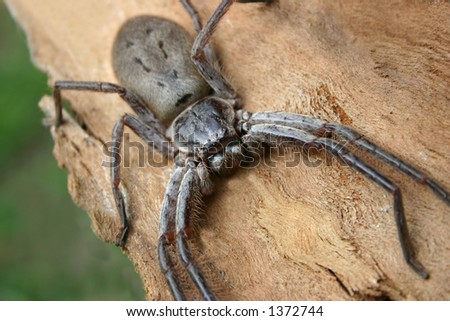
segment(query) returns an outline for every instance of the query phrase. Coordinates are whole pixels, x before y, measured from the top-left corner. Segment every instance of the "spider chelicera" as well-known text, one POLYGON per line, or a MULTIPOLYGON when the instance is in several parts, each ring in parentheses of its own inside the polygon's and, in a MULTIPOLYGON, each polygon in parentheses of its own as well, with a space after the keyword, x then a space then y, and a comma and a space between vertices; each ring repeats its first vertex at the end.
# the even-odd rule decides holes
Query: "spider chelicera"
POLYGON ((281 112, 260 112, 252 114, 243 110, 239 97, 217 68, 217 60, 209 43, 216 26, 234 2, 272 2, 272 0, 223 0, 204 27, 189 0, 182 0, 183 5, 191 16, 198 34, 193 44, 190 35, 179 25, 164 19, 148 16, 140 16, 127 21, 119 32, 114 44, 113 57, 114 68, 121 85, 102 82, 57 81, 54 88, 57 127, 63 124, 61 90, 83 90, 117 94, 129 104, 137 116, 125 114, 119 119, 114 127, 112 136, 113 164, 111 174, 113 194, 123 225, 117 240, 117 245, 123 246, 126 240, 129 224, 123 195, 120 189, 120 149, 123 137, 124 127, 128 127, 160 153, 175 160, 175 169, 167 186, 160 217, 158 253, 161 270, 175 299, 182 300, 186 298, 170 252, 170 247, 175 246, 183 265, 195 285, 205 300, 216 300, 215 296, 192 256, 188 241, 192 233, 191 219, 197 205, 199 196, 209 195, 213 189, 211 174, 227 174, 232 169, 239 167, 249 148, 255 148, 265 145, 324 149, 392 194, 394 213, 401 247, 407 264, 422 278, 427 279, 430 275, 416 258, 410 239, 404 214, 401 191, 391 180, 361 160, 346 148, 340 141, 344 141, 366 151, 432 189, 446 204, 450 205, 449 193, 428 177, 390 153, 370 142, 357 132, 347 127, 304 115, 281 112))

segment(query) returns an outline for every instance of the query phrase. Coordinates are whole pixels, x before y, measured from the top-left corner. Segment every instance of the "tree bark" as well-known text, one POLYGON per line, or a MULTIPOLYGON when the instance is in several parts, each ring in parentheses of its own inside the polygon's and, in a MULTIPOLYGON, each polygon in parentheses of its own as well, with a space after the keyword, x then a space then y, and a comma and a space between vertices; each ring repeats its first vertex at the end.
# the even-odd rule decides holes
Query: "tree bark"
MULTIPOLYGON (((215 194, 205 200, 205 214, 200 218, 196 246, 196 259, 221 300, 353 300, 357 299, 450 300, 449 207, 425 187, 370 157, 364 157, 370 164, 379 168, 401 186, 410 232, 418 257, 431 274, 430 280, 422 280, 405 263, 399 246, 392 208, 392 196, 361 175, 319 153, 310 159, 303 158, 296 166, 286 167, 286 157, 276 156, 274 165, 267 162, 253 169, 241 169, 231 177, 215 179, 215 194)), ((311 115, 350 126, 427 174, 449 189, 450 127, 450 58, 449 3, 445 1, 312 1, 280 0, 269 6, 258 4, 235 4, 223 20, 214 36, 214 45, 227 76, 242 98, 248 111, 276 110, 311 115)), ((55 80, 116 81, 111 64, 111 50, 115 34, 127 18, 143 14, 160 16, 177 22, 194 34, 192 21, 177 0, 129 1, 69 1, 41 0, 38 5, 28 0, 6 0, 8 6, 27 33, 34 62, 49 75, 50 87, 55 80)), ((83 92, 63 92, 79 121, 75 121, 66 113, 64 117, 69 120, 57 131, 51 129, 55 143, 54 156, 69 175, 69 190, 75 202, 89 213, 95 233, 106 242, 113 242, 120 227, 120 220, 112 196, 109 169, 101 164, 109 159, 101 147, 111 140, 111 131, 119 116, 131 110, 118 96, 83 92)), ((139 149, 133 148, 129 166, 122 167, 122 184, 132 225, 125 251, 141 276, 149 300, 169 300, 171 296, 159 268, 156 249, 160 208, 172 167, 142 166, 139 149)), ((193 0, 204 22, 212 13, 220 1, 193 0)), ((53 99, 47 96, 42 99, 40 106, 48 118, 54 118, 53 99)), ((188 285, 189 298, 198 299, 198 294, 188 285)), ((136 136, 131 135, 131 141, 140 142, 136 136)))

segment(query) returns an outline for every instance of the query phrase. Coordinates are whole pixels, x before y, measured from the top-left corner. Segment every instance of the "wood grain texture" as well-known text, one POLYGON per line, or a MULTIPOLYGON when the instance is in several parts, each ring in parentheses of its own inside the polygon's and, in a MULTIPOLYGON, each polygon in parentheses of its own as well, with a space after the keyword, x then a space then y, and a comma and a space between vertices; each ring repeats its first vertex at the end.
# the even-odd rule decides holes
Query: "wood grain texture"
MULTIPOLYGON (((236 4, 222 22, 214 36, 214 44, 227 75, 250 111, 279 110, 310 115, 348 125, 428 174, 450 190, 450 125, 450 28, 450 4, 445 1, 313 1, 280 0, 268 8, 259 4, 236 4)), ((291 168, 285 168, 286 158, 278 157, 276 165, 262 164, 254 169, 242 169, 228 179, 216 179, 216 193, 206 200, 206 211, 199 221, 197 252, 198 260, 221 299, 245 300, 352 300, 359 299, 450 300, 450 209, 426 188, 372 159, 367 160, 392 177, 402 187, 410 232, 420 260, 431 273, 431 278, 425 282, 412 272, 403 260, 393 218, 391 196, 359 174, 335 162, 325 165, 323 155, 315 155, 323 163, 319 166, 309 166, 303 161, 291 168)), ((38 5, 28 0, 6 0, 8 6, 27 33, 35 64, 48 74, 50 86, 55 80, 116 81, 111 64, 111 49, 116 32, 126 19, 141 14, 157 15, 177 22, 193 33, 192 22, 177 0, 127 1, 69 1, 41 0, 38 5)), ((85 127, 72 120, 52 133, 55 143, 54 155, 69 175, 69 189, 75 202, 89 213, 95 233, 104 241, 113 242, 120 224, 111 192, 109 169, 102 166, 102 161, 110 159, 102 151, 102 144, 109 141, 114 123, 129 107, 114 95, 73 92, 64 92, 85 127)), ((122 170, 128 210, 132 217, 132 228, 125 251, 141 276, 149 300, 168 300, 172 298, 159 270, 156 250, 159 210, 172 167, 138 167, 138 152, 134 149, 130 166, 122 170)), ((208 18, 220 1, 193 0, 203 19, 208 18)), ((53 100, 45 96, 39 104, 49 119, 53 116, 53 100)), ((189 292, 193 299, 198 297, 194 290, 189 292)))

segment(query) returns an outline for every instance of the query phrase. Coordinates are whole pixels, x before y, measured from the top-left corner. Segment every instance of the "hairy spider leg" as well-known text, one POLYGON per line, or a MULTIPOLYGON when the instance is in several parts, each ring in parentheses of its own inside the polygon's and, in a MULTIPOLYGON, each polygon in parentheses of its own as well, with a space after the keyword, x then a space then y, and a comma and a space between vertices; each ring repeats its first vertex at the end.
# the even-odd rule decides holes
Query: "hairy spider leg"
POLYGON ((214 57, 212 52, 209 47, 210 40, 219 22, 228 11, 233 3, 237 2, 246 3, 254 3, 258 2, 265 3, 272 3, 273 0, 223 0, 206 24, 203 29, 197 13, 191 4, 189 0, 181 0, 182 3, 187 11, 191 16, 194 22, 194 26, 198 34, 194 42, 191 53, 191 57, 197 69, 206 81, 219 97, 233 101, 236 108, 240 107, 240 101, 236 92, 229 82, 222 75, 219 70, 217 61, 214 57))
POLYGON ((174 158, 177 152, 176 148, 168 141, 164 135, 166 130, 164 125, 159 122, 152 113, 141 101, 138 97, 124 87, 115 84, 102 82, 57 81, 55 84, 54 94, 56 119, 55 125, 57 129, 63 122, 62 111, 62 103, 61 90, 71 90, 88 91, 118 94, 133 110, 137 114, 139 118, 126 114, 119 119, 114 127, 112 135, 111 157, 113 159, 111 171, 112 188, 116 205, 121 218, 122 224, 121 230, 116 241, 116 245, 123 247, 128 233, 129 226, 124 199, 123 195, 119 188, 120 182, 120 149, 123 137, 124 126, 128 127, 138 135, 141 139, 150 144, 165 157, 174 158))
POLYGON ((177 202, 181 182, 186 172, 187 167, 176 167, 175 171, 172 175, 168 184, 167 185, 160 216, 160 221, 158 245, 158 255, 160 267, 165 277, 172 294, 176 301, 185 300, 186 299, 179 281, 172 259, 168 250, 168 246, 172 245, 176 240, 176 226, 175 226, 177 202))
POLYGON ((192 224, 191 220, 199 201, 199 196, 201 195, 200 186, 200 180, 197 169, 190 161, 186 166, 190 166, 187 171, 182 180, 179 191, 176 209, 176 243, 180 259, 193 281, 205 300, 210 301, 215 301, 216 297, 212 292, 203 275, 193 260, 191 252, 189 248, 188 240, 192 232, 192 224))
POLYGON ((158 255, 161 269, 166 279, 168 285, 175 300, 186 300, 186 298, 179 281, 168 247, 176 243, 178 254, 183 265, 186 269, 190 277, 205 300, 216 300, 216 299, 199 268, 195 264, 188 244, 188 240, 192 233, 192 216, 195 211, 198 204, 201 193, 201 179, 196 166, 192 164, 182 166, 177 166, 167 186, 160 217, 160 226, 158 244, 158 255))
MULTIPOLYGON (((202 24, 199 17, 198 13, 192 5, 190 0, 181 0, 182 3, 186 10, 189 14, 193 20, 194 26, 197 33, 199 33, 200 32, 202 28, 202 24)), ((271 3, 274 1, 272 0, 234 0, 234 2, 245 3, 271 3)), ((233 0, 230 1, 233 2, 233 0)))
MULTIPOLYGON (((206 81, 219 97, 226 99, 234 100, 237 98, 237 94, 233 88, 223 76, 218 69, 216 69, 206 57, 205 50, 211 39, 211 37, 217 25, 235 1, 233 0, 222 0, 219 6, 203 28, 198 34, 194 42, 191 53, 191 57, 197 69, 206 81)), ((192 7, 188 4, 187 8, 192 7)))
MULTIPOLYGON (((181 0, 181 2, 188 13, 191 17, 193 21, 194 26, 196 33, 200 33, 203 27, 199 15, 197 11, 192 4, 190 0, 181 0)), ((209 43, 205 45, 204 51, 206 60, 218 70, 219 63, 217 58, 212 48, 209 43)), ((236 2, 245 3, 257 3, 255 2, 271 3, 274 1, 272 0, 239 0, 236 2)))
POLYGON ((416 169, 412 166, 404 162, 394 155, 366 139, 363 135, 348 127, 340 124, 330 123, 326 121, 308 116, 298 114, 294 114, 282 112, 260 112, 252 115, 251 120, 251 124, 269 123, 282 125, 304 130, 317 136, 329 136, 333 134, 343 138, 350 143, 368 152, 375 157, 396 168, 411 177, 420 184, 426 185, 440 198, 448 205, 450 205, 450 197, 448 192, 441 186, 425 174, 416 169))
POLYGON ((276 124, 259 124, 253 125, 247 124, 247 132, 243 139, 244 142, 257 142, 280 145, 289 144, 300 144, 306 147, 311 146, 323 147, 327 151, 336 156, 350 166, 360 172, 392 194, 394 201, 394 214, 403 255, 408 265, 419 275, 424 279, 428 278, 429 274, 420 262, 415 258, 415 254, 410 239, 404 212, 400 188, 387 178, 375 169, 369 166, 350 152, 350 151, 341 144, 330 138, 319 137, 303 130, 282 125, 276 124))
POLYGON ((354 130, 338 124, 329 124, 326 129, 333 133, 346 139, 351 143, 369 152, 376 157, 381 159, 392 166, 396 167, 398 169, 414 179, 418 184, 426 185, 439 197, 448 205, 450 206, 450 197, 448 192, 441 186, 426 175, 398 158, 392 154, 366 139, 360 134, 354 130))
POLYGON ((56 116, 55 126, 58 127, 63 123, 62 110, 62 105, 61 90, 69 90, 88 91, 97 92, 118 94, 146 124, 153 128, 164 136, 166 130, 165 126, 161 123, 147 107, 136 95, 122 86, 116 84, 105 82, 93 82, 71 81, 56 81, 54 87, 54 96, 56 116))
POLYGON ((140 119, 132 115, 124 114, 117 122, 113 129, 111 152, 111 156, 113 159, 113 164, 111 171, 112 188, 116 203, 118 209, 123 223, 123 232, 116 245, 123 246, 125 241, 128 228, 128 221, 124 204, 123 195, 119 187, 121 180, 120 174, 121 164, 120 148, 123 138, 124 127, 127 126, 145 142, 166 158, 173 158, 175 154, 175 151, 168 140, 158 132, 146 124, 140 119))
MULTIPOLYGON (((193 20, 194 27, 196 32, 198 33, 202 30, 203 26, 200 19, 199 15, 195 8, 194 8, 190 2, 190 0, 181 0, 182 3, 184 7, 193 20)), ((207 44, 204 49, 205 57, 208 62, 217 69, 218 69, 219 63, 214 51, 210 44, 207 44)))

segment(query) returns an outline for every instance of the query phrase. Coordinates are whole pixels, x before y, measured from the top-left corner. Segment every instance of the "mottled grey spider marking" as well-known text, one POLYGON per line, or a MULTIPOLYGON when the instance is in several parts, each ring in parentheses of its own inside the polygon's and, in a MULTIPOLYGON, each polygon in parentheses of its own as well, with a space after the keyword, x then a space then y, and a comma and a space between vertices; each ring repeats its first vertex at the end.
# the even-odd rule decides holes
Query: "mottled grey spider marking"
POLYGON ((209 93, 210 89, 208 85, 197 71, 188 54, 191 48, 193 40, 189 33, 180 26, 174 23, 157 17, 143 16, 138 16, 127 21, 120 30, 116 38, 113 48, 113 65, 120 83, 127 88, 132 88, 134 92, 162 123, 168 124, 179 114, 191 104, 209 93), (127 45, 133 42, 133 46, 127 45))

